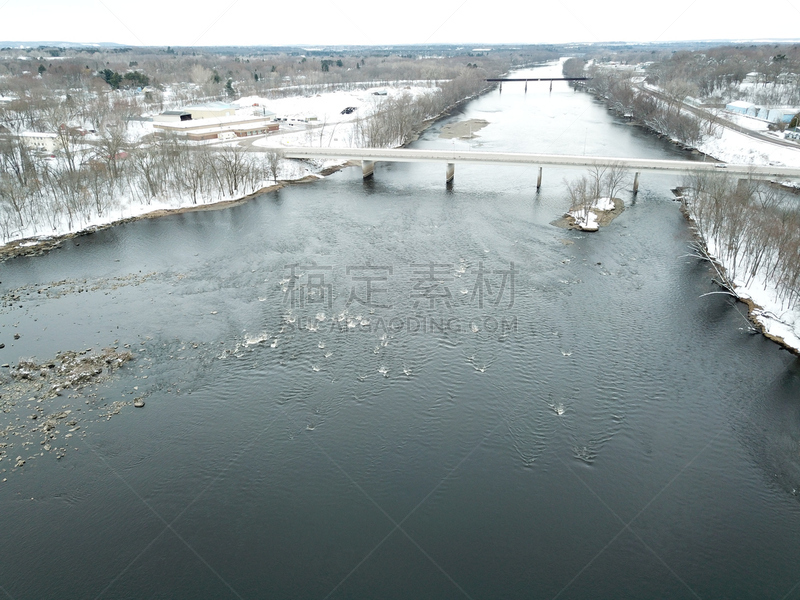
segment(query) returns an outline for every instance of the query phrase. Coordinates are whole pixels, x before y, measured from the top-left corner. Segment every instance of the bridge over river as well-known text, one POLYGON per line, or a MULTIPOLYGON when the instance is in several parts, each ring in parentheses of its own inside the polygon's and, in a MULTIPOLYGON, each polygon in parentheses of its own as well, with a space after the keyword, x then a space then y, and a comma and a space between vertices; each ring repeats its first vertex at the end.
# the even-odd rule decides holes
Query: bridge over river
POLYGON ((552 83, 555 81, 584 82, 592 79, 589 77, 529 77, 525 78, 487 78, 485 81, 499 83, 499 91, 502 92, 502 87, 504 82, 524 82, 525 86, 524 91, 527 92, 528 82, 539 82, 543 81, 550 82, 550 91, 552 91, 552 83))
POLYGON ((333 159, 361 161, 364 178, 373 176, 375 162, 437 162, 446 164, 446 182, 453 181, 456 163, 474 164, 539 166, 537 189, 541 187, 543 166, 554 166, 586 168, 620 167, 635 172, 634 192, 638 192, 638 178, 641 171, 658 171, 684 174, 691 173, 726 172, 731 174, 757 178, 800 178, 800 168, 768 165, 764 166, 691 161, 567 155, 470 151, 370 148, 314 148, 293 147, 282 149, 284 157, 303 159, 333 159))

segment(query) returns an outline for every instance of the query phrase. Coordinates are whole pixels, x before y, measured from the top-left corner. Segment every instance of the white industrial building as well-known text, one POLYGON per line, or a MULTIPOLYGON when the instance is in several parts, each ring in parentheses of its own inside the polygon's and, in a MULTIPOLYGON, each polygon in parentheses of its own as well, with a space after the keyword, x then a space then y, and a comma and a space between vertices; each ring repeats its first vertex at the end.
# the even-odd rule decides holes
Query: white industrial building
POLYGON ((734 101, 726 104, 726 110, 739 114, 742 114, 748 116, 756 117, 758 112, 759 107, 752 103, 744 101, 734 101))
POLYGON ((192 116, 190 112, 183 110, 169 110, 163 112, 160 114, 153 117, 153 122, 178 122, 191 120, 192 116))
POLYGON ((171 132, 191 140, 199 141, 230 137, 246 137, 256 135, 262 135, 279 129, 279 125, 270 118, 247 116, 232 117, 204 118, 206 119, 166 122, 154 122, 153 126, 156 131, 171 132))
POLYGON ((30 149, 39 150, 48 153, 53 153, 58 148, 60 144, 58 136, 56 133, 47 133, 26 131, 19 134, 24 145, 30 149))
POLYGON ((213 102, 205 104, 183 107, 182 111, 191 114, 192 120, 200 119, 217 118, 235 116, 236 112, 236 107, 222 102, 213 102))
POLYGON ((782 122, 785 123, 789 123, 794 116, 800 112, 800 108, 794 107, 759 107, 757 115, 758 118, 774 123, 782 122))
POLYGON ((789 123, 794 116, 800 112, 800 108, 796 107, 784 106, 771 107, 767 106, 759 106, 749 102, 743 101, 736 101, 726 104, 726 110, 735 113, 757 118, 766 121, 773 123, 789 123))

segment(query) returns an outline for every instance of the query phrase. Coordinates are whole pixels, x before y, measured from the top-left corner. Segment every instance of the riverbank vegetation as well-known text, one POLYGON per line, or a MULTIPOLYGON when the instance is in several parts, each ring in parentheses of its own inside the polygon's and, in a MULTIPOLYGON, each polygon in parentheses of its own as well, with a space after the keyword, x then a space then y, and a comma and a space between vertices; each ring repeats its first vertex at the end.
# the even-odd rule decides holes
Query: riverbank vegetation
POLYGON ((0 141, 0 242, 13 239, 23 232, 27 234, 45 234, 65 228, 70 232, 87 226, 97 219, 108 219, 123 200, 149 207, 155 199, 174 197, 186 198, 193 204, 247 195, 259 189, 271 174, 269 158, 245 152, 241 147, 229 146, 213 150, 207 147, 192 147, 185 141, 172 136, 166 136, 129 150, 130 154, 123 159, 117 154, 105 155, 103 149, 92 150, 84 163, 71 168, 57 162, 38 159, 20 140, 12 138, 0 141))
POLYGON ((612 111, 621 116, 632 119, 659 134, 667 137, 687 147, 695 147, 701 143, 704 138, 715 133, 719 126, 717 120, 711 116, 705 119, 699 118, 683 109, 683 102, 689 95, 687 87, 672 86, 660 95, 655 95, 650 91, 642 88, 643 78, 630 70, 619 70, 609 69, 597 64, 588 65, 583 59, 571 58, 564 62, 563 71, 565 77, 576 77, 578 72, 592 78, 587 84, 587 90, 603 100, 612 111))
POLYGON ((764 292, 772 292, 778 309, 789 310, 800 307, 800 214, 784 192, 768 182, 746 179, 737 179, 726 174, 695 174, 685 180, 684 205, 700 240, 696 247, 701 257, 710 260, 715 259, 725 268, 719 272, 718 283, 734 294, 739 295, 739 288, 746 290, 757 288, 764 292))
POLYGON ((355 120, 354 145, 365 147, 396 147, 408 143, 419 130, 421 125, 425 122, 438 117, 458 104, 491 88, 492 84, 486 82, 487 77, 497 76, 481 68, 468 68, 449 81, 443 82, 431 93, 414 96, 406 94, 390 98, 379 103, 371 114, 364 117, 358 116, 355 120))

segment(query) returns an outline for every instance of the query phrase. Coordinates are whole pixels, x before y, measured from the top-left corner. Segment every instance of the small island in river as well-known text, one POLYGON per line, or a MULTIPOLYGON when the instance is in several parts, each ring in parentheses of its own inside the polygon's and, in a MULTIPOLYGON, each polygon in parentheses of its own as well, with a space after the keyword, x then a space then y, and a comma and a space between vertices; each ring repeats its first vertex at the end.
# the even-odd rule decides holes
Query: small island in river
POLYGON ((573 207, 560 218, 551 224, 567 229, 575 229, 583 231, 598 231, 600 227, 608 226, 612 221, 624 211, 624 202, 618 198, 603 197, 596 199, 589 204, 584 206, 573 207))

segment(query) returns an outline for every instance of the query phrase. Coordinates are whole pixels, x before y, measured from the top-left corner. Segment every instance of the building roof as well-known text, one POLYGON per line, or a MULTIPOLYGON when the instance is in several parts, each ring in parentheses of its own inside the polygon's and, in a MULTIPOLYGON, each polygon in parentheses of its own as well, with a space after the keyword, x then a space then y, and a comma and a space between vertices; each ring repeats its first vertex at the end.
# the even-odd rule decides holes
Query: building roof
POLYGON ((161 113, 159 115, 179 116, 191 114, 188 111, 184 110, 168 110, 161 113))
POLYGON ((194 121, 195 128, 179 127, 172 127, 172 125, 178 125, 178 123, 164 123, 153 125, 160 128, 172 131, 199 135, 211 133, 218 133, 242 131, 265 128, 278 125, 274 121, 264 118, 253 120, 236 120, 226 123, 219 123, 215 125, 211 125, 206 121, 220 121, 223 119, 203 119, 203 127, 196 127, 198 122, 194 121), (167 127, 160 127, 163 125, 167 127))
POLYGON ((188 106, 183 109, 184 111, 199 110, 211 110, 215 111, 228 110, 237 110, 233 105, 221 102, 210 102, 210 103, 188 106))
POLYGON ((738 108, 746 108, 744 109, 756 108, 756 105, 752 103, 744 101, 735 101, 727 104, 727 106, 738 108))
POLYGON ((260 116, 256 117, 252 116, 240 117, 242 116, 228 116, 226 117, 207 118, 205 119, 169 122, 154 122, 152 126, 160 128, 178 131, 190 131, 198 129, 215 128, 220 128, 225 126, 240 125, 247 125, 260 122, 269 121, 270 119, 260 116))
POLYGON ((22 137, 29 137, 52 138, 54 139, 58 137, 56 133, 40 132, 24 131, 19 134, 22 137))

